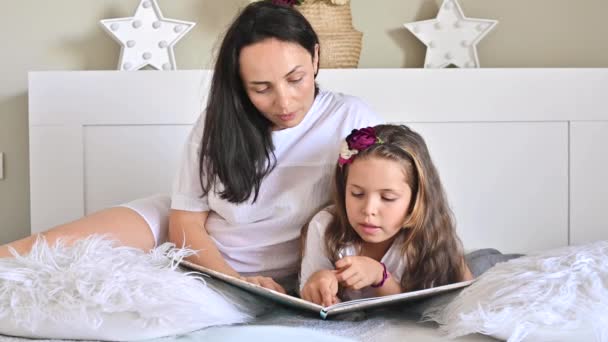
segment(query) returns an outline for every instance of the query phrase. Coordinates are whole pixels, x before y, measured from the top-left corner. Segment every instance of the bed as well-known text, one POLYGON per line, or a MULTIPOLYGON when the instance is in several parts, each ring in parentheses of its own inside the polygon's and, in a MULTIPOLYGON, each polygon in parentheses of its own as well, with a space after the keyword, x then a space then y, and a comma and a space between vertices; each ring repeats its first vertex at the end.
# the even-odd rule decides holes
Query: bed
MULTIPOLYGON (((608 141, 608 69, 455 69, 433 70, 411 69, 327 69, 320 72, 318 82, 321 87, 362 97, 388 122, 406 123, 425 137, 444 183, 457 222, 458 232, 467 251, 491 247, 506 253, 528 253, 608 239, 608 231, 601 225, 608 217, 604 199, 608 191, 608 183, 595 181, 608 173, 608 155, 603 151, 608 141)), ((207 69, 168 72, 68 71, 33 72, 29 73, 29 116, 31 223, 33 233, 109 206, 157 193, 168 193, 181 146, 191 126, 203 108, 211 74, 207 69)), ((435 324, 416 322, 416 317, 372 312, 362 321, 306 321, 305 327, 356 340, 393 340, 438 341, 442 339, 435 324)), ((244 327, 216 327, 195 332, 179 338, 189 340, 237 336, 244 327)), ((256 326, 299 326, 297 317, 275 312, 275 316, 258 319, 256 326)), ((487 336, 476 334, 461 339, 469 341, 493 340, 487 336)))

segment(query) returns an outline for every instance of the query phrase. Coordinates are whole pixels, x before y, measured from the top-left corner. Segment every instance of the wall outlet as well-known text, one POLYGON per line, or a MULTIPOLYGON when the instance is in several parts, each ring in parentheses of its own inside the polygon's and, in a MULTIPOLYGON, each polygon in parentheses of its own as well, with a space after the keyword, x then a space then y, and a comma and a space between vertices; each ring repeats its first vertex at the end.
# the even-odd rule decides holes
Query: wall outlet
POLYGON ((4 153, 0 152, 0 180, 3 180, 4 178, 4 174, 3 172, 4 168, 4 164, 3 160, 4 156, 4 153))

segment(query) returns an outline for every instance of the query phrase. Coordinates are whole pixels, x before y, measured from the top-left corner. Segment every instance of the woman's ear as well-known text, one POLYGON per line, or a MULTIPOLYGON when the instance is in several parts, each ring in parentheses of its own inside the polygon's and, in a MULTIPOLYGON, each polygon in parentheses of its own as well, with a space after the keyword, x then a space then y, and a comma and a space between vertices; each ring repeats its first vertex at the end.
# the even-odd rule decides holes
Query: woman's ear
POLYGON ((313 65, 314 75, 316 76, 318 72, 319 66, 319 62, 320 62, 319 58, 320 46, 319 44, 315 44, 313 60, 313 65))

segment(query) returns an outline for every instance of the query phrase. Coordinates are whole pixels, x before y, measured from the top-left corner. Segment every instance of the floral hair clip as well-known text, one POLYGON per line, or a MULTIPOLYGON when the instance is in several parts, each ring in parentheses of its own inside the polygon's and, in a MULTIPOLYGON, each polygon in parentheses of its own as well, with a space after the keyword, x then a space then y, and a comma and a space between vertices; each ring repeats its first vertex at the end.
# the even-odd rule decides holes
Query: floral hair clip
POLYGON ((341 166, 352 163, 353 157, 360 152, 376 144, 382 144, 383 142, 381 139, 377 137, 373 127, 365 127, 367 128, 353 129, 351 133, 346 138, 342 143, 341 149, 338 162, 340 167, 341 166))

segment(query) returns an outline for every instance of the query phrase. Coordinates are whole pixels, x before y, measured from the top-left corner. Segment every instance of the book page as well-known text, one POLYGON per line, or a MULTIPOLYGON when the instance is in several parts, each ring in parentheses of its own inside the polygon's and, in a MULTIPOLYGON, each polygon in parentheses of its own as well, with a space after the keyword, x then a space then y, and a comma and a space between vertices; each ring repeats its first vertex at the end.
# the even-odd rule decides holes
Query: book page
POLYGON ((181 264, 186 267, 211 276, 231 284, 249 292, 257 294, 264 297, 292 307, 299 308, 314 312, 318 314, 324 308, 320 305, 318 305, 300 298, 274 291, 255 284, 221 273, 187 261, 182 261, 181 264))
POLYGON ((474 279, 466 281, 440 286, 432 288, 414 291, 379 297, 362 298, 339 303, 323 308, 323 313, 320 315, 332 315, 365 309, 369 309, 392 304, 418 300, 463 288, 474 282, 474 279))
POLYGON ((472 280, 450 284, 432 288, 385 296, 358 299, 342 302, 326 307, 289 295, 277 292, 263 287, 192 263, 187 261, 182 261, 180 264, 186 267, 229 283, 244 290, 264 297, 285 305, 295 308, 303 309, 318 314, 324 319, 331 316, 342 313, 373 308, 403 302, 413 301, 456 290, 468 286, 476 280, 472 280))

